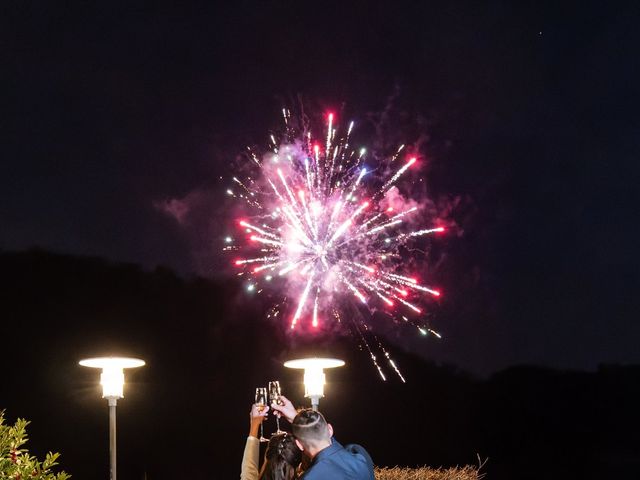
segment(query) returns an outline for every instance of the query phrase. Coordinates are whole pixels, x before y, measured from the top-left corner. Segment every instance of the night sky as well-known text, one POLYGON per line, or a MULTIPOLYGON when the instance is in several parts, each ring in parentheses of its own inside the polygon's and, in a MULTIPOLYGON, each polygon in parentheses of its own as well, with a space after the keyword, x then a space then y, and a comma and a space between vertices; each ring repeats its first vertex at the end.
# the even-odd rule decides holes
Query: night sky
POLYGON ((370 124, 385 112, 409 142, 422 138, 423 172, 433 201, 446 208, 458 228, 439 245, 434 277, 445 293, 431 320, 445 338, 426 342, 410 332, 386 331, 384 340, 404 353, 456 365, 481 377, 513 365, 527 364, 592 371, 602 364, 640 364, 638 199, 640 124, 639 8, 635 2, 251 2, 239 0, 222 5, 217 2, 4 2, 0 16, 1 59, 0 250, 11 253, 35 247, 67 255, 96 256, 153 270, 160 265, 187 279, 196 276, 225 279, 225 259, 220 256, 221 240, 233 227, 220 176, 229 177, 236 157, 248 144, 260 144, 279 123, 281 107, 296 105, 300 96, 309 110, 344 112, 343 119, 370 124), (168 200, 197 198, 198 207, 182 226, 158 207, 168 200))

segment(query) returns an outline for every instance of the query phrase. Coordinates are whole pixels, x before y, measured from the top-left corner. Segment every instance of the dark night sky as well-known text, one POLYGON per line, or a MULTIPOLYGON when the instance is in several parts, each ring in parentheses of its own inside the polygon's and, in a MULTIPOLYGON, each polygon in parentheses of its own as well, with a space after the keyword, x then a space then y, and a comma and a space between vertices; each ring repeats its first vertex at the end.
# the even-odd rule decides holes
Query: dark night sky
MULTIPOLYGON (((437 276, 447 295, 433 320, 446 339, 422 354, 483 374, 520 362, 589 370, 601 363, 640 363, 638 228, 637 224, 639 120, 638 8, 634 2, 226 2, 174 2, 132 6, 132 2, 32 2, 4 2, 0 16, 1 85, 0 249, 19 250, 34 246, 68 254, 95 255, 152 268, 161 263, 184 275, 207 274, 219 266, 209 257, 231 218, 215 207, 211 216, 183 230, 154 207, 157 202, 205 191, 213 203, 223 201, 218 176, 229 173, 231 159, 249 143, 259 143, 278 121, 279 109, 299 93, 317 109, 346 107, 350 117, 363 121, 385 108, 393 92, 399 93, 392 107, 430 136, 423 153, 429 158, 428 180, 435 199, 463 199, 451 215, 465 234, 447 240, 437 276)), ((391 338, 414 350, 426 348, 391 333, 391 338)))

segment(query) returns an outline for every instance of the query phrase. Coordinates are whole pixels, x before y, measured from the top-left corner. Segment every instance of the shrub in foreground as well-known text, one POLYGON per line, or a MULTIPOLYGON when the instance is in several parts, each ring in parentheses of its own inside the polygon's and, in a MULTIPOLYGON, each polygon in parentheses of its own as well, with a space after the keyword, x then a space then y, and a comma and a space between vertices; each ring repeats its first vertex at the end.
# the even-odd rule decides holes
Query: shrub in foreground
POLYGON ((22 448, 28 439, 26 432, 26 428, 29 422, 23 419, 18 419, 13 426, 5 425, 4 411, 0 411, 0 479, 27 480, 66 480, 71 477, 64 472, 54 474, 50 469, 58 463, 56 461, 60 454, 49 452, 41 463, 35 456, 30 455, 27 449, 22 448))

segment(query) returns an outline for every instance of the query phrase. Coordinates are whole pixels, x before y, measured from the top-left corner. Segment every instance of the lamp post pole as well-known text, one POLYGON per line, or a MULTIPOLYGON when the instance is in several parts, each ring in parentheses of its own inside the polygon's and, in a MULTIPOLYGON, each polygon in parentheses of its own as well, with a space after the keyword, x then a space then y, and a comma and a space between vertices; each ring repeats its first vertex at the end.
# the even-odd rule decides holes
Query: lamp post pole
POLYGON ((116 480, 117 476, 116 470, 117 468, 117 464, 116 460, 117 456, 116 451, 116 412, 117 398, 108 398, 109 414, 109 440, 110 462, 110 480, 116 480))
POLYGON ((116 428, 116 414, 117 400, 124 397, 123 393, 124 379, 124 369, 140 367, 146 364, 144 361, 136 358, 116 357, 100 357, 96 358, 84 359, 79 362, 82 366, 102 369, 100 380, 103 390, 102 397, 107 399, 109 410, 109 447, 110 469, 110 480, 117 480, 116 428))

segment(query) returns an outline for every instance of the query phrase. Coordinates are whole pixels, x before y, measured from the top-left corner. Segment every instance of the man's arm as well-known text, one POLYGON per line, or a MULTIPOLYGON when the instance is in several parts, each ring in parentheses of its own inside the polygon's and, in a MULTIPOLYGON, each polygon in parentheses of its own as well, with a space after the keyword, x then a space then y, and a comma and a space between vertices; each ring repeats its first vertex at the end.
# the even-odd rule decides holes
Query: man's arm
POLYGON ((282 405, 276 404, 277 403, 272 403, 271 407, 273 410, 278 412, 291 423, 292 423, 294 419, 297 414, 297 411, 290 400, 285 397, 286 396, 281 395, 280 398, 282 405))

